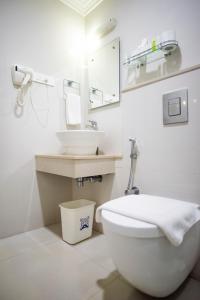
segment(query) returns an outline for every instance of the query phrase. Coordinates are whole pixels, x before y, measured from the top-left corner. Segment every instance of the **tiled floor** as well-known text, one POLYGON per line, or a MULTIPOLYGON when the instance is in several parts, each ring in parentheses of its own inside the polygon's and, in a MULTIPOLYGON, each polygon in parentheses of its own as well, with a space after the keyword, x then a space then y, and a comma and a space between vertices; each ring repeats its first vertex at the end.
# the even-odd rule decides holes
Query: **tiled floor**
MULTIPOLYGON (((61 240, 60 225, 55 225, 49 227, 43 228, 22 234, 6 239, 0 240, 0 300, 100 300, 147 300, 154 299, 141 293, 124 281, 116 270, 112 260, 109 255, 104 235, 94 233, 92 238, 74 246, 71 246, 61 240)), ((189 278, 179 290, 167 299, 174 300, 195 300, 200 299, 200 282, 193 279, 189 278)))

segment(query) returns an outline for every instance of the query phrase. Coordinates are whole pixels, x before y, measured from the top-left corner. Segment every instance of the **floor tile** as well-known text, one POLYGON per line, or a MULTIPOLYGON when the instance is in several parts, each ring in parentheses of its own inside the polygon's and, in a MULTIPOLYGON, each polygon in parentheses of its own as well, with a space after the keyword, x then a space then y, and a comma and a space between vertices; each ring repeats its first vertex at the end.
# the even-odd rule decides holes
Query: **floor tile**
POLYGON ((23 254, 25 252, 29 252, 38 249, 38 247, 40 247, 44 244, 46 244, 61 240, 61 228, 60 224, 56 224, 48 227, 45 227, 41 228, 28 232, 16 235, 11 237, 5 238, 0 240, 0 261, 6 259, 8 259, 15 256, 23 254))
POLYGON ((168 300, 199 300, 200 298, 200 282, 195 280, 191 278, 188 278, 175 293, 165 299, 168 300))
POLYGON ((55 224, 48 227, 44 227, 31 231, 27 233, 31 239, 40 244, 41 243, 51 243, 60 240, 62 236, 61 231, 61 225, 59 224, 55 224))
POLYGON ((23 233, 12 237, 6 238, 0 240, 0 261, 6 259, 16 256, 28 251, 32 251, 32 250, 37 248, 38 247, 37 243, 34 242, 27 233, 23 233))
MULTIPOLYGON (((101 292, 98 293, 94 296, 89 299, 90 300, 143 300, 152 299, 152 298, 141 293, 134 288, 121 278, 117 278, 110 284, 103 288, 101 292)), ((102 281, 99 281, 99 285, 102 285, 102 281)))
MULTIPOLYGON (((126 282, 115 269, 115 267, 110 257, 105 236, 101 234, 94 233, 92 238, 84 241, 76 245, 70 245, 63 241, 61 237, 61 229, 60 225, 54 225, 47 228, 43 228, 9 238, 0 241, 0 300, 90 300, 143 300, 158 299, 146 295, 140 292, 126 282)), ((172 295, 164 299, 167 300, 200 300, 200 282, 189 277, 182 286, 172 295)))
MULTIPOLYGON (((165 298, 157 298, 149 296, 137 290, 120 277, 118 277, 118 278, 111 282, 110 284, 103 288, 103 290, 92 297, 88 299, 91 300, 150 300, 154 299, 177 300, 199 300, 200 298, 200 286, 199 282, 190 278, 185 281, 185 282, 176 292, 169 296, 165 298)), ((103 283, 99 282, 100 286, 103 283)))
POLYGON ((103 280, 105 286, 115 279, 116 275, 98 266, 87 258, 88 257, 76 251, 69 245, 62 241, 49 244, 44 244, 41 248, 30 253, 26 253, 0 262, 0 300, 12 300, 21 299, 32 300, 44 299, 52 300, 81 300, 86 299, 100 291, 102 287, 98 285, 98 280, 103 280), (27 296, 31 293, 30 297, 27 296))
POLYGON ((199 260, 192 272, 190 276, 195 279, 199 281, 200 283, 200 260, 199 260))
POLYGON ((94 233, 93 237, 78 244, 74 246, 76 250, 77 250, 83 253, 89 257, 87 258, 89 258, 99 265, 105 268, 110 271, 114 271, 117 269, 116 268, 113 262, 108 248, 106 239, 105 235, 96 233, 94 233))
POLYGON ((35 276, 39 269, 47 254, 40 249, 40 251, 34 251, 25 253, 11 258, 7 260, 2 260, 0 263, 0 300, 12 300, 16 299, 25 300, 36 300, 34 299, 42 300, 42 296, 40 292, 37 288, 37 283, 35 280, 35 276))

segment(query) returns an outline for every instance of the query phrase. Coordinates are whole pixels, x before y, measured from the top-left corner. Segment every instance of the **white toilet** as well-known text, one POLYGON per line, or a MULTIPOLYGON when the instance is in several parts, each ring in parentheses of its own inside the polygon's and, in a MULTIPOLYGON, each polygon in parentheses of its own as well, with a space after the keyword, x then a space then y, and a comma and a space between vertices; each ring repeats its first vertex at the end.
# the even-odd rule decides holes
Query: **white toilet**
POLYGON ((113 260, 119 271, 124 277, 128 281, 135 287, 148 294, 155 297, 164 297, 174 292, 186 278, 193 268, 200 254, 200 222, 196 223, 185 235, 184 239, 180 246, 176 247, 172 245, 157 226, 141 221, 129 218, 113 212, 102 209, 101 214, 101 218, 103 225, 103 229, 108 241, 113 260))

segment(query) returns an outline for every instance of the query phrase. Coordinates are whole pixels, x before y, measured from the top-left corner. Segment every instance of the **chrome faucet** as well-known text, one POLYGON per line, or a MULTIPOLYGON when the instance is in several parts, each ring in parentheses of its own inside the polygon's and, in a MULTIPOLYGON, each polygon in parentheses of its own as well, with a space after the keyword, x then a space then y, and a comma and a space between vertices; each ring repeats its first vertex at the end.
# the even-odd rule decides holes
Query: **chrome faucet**
POLYGON ((85 126, 88 127, 89 127, 93 129, 94 130, 98 130, 98 125, 96 121, 92 120, 88 120, 88 123, 90 123, 85 126))

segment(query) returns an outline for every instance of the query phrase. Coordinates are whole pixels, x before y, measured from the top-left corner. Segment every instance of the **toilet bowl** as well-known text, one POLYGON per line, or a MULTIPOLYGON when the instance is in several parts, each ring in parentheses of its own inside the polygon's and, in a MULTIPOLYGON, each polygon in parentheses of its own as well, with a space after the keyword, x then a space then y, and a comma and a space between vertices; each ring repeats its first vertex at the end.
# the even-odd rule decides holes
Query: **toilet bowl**
POLYGON ((129 218, 113 212, 102 209, 101 216, 104 232, 107 238, 112 258, 118 270, 128 282, 138 289, 149 295, 156 297, 166 297, 176 290, 186 278, 193 268, 200 254, 200 222, 198 222, 186 233, 183 241, 180 246, 176 247, 172 245, 159 228, 155 225, 129 218))

